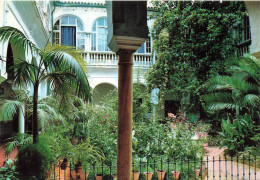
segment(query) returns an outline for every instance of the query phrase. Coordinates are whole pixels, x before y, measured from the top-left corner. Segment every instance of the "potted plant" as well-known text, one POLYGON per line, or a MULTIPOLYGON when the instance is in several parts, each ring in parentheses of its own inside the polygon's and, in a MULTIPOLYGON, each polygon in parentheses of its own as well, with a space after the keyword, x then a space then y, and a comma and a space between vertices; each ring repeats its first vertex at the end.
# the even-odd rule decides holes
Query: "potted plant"
POLYGON ((90 145, 89 140, 86 140, 88 141, 78 143, 77 145, 71 147, 70 151, 69 149, 68 152, 69 162, 71 163, 71 167, 75 170, 76 174, 80 176, 80 177, 86 175, 84 174, 88 174, 88 172, 82 173, 82 169, 87 170, 89 163, 100 162, 102 158, 103 159, 104 159, 104 155, 97 149, 94 146, 90 145))
POLYGON ((131 175, 131 180, 138 180, 140 175, 140 171, 138 170, 132 170, 131 175))
POLYGON ((148 168, 148 172, 144 172, 145 180, 151 180, 153 175, 152 169, 149 167, 148 168))
POLYGON ((95 179, 98 180, 102 180, 103 178, 103 171, 101 167, 101 165, 102 164, 98 163, 97 168, 97 174, 96 172, 95 179))
POLYGON ((156 170, 157 174, 158 180, 163 180, 165 176, 166 171, 164 170, 156 170))
POLYGON ((172 171, 173 179, 174 179, 178 180, 180 175, 180 172, 176 170, 177 171, 172 171))

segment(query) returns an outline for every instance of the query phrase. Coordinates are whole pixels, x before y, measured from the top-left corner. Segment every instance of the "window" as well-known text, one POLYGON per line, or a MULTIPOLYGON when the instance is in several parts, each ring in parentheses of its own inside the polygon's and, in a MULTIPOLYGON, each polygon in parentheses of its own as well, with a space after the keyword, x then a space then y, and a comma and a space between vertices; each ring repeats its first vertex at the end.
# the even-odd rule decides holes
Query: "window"
POLYGON ((60 19, 54 24, 53 37, 54 42, 56 43, 60 43, 64 45, 67 45, 77 47, 78 49, 85 50, 85 35, 83 27, 83 25, 80 19, 74 16, 65 16, 60 19))
POLYGON ((107 19, 105 18, 98 18, 94 23, 93 27, 92 27, 91 44, 91 50, 94 51, 110 51, 110 50, 107 45, 107 36, 108 32, 107 23, 107 19))
POLYGON ((142 45, 137 51, 139 53, 151 53, 151 40, 150 36, 149 36, 146 42, 143 44, 142 45))

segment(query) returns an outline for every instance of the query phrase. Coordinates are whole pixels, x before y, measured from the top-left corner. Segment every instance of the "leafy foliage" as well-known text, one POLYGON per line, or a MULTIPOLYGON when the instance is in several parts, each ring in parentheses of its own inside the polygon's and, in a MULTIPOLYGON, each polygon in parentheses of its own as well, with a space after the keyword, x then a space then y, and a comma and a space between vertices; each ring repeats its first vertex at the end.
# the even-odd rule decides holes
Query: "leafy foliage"
POLYGON ((234 51, 234 43, 237 41, 233 37, 234 28, 238 28, 241 21, 241 16, 245 14, 246 10, 244 2, 226 2, 194 1, 154 1, 156 11, 151 14, 151 19, 155 19, 152 35, 153 37, 153 47, 156 54, 156 61, 153 67, 148 74, 148 84, 150 89, 156 88, 160 88, 160 96, 162 100, 166 94, 174 95, 174 98, 180 101, 186 96, 190 95, 190 102, 186 103, 188 105, 185 110, 196 113, 200 112, 201 117, 204 109, 201 107, 199 97, 201 93, 200 85, 204 83, 208 78, 213 77, 219 73, 223 73, 225 60, 227 55, 234 51))
POLYGON ((7 139, 8 142, 4 145, 5 147, 5 155, 8 156, 15 148, 24 146, 25 145, 32 144, 33 140, 31 135, 24 133, 17 133, 17 134, 7 139))
POLYGON ((25 177, 30 176, 34 176, 38 179, 45 179, 46 175, 46 171, 49 170, 50 167, 54 160, 52 155, 48 147, 44 142, 39 141, 35 144, 31 144, 23 146, 19 149, 18 153, 17 170, 19 174, 25 177))
POLYGON ((241 112, 246 112, 254 115, 254 111, 257 111, 260 101, 260 78, 260 61, 252 56, 246 55, 239 59, 230 59, 227 63, 227 71, 231 74, 229 75, 212 77, 205 83, 205 87, 209 93, 201 97, 206 103, 205 109, 209 111, 218 111, 226 109, 230 109, 236 111, 237 115, 241 112))
POLYGON ((5 167, 1 167, 0 170, 0 179, 11 180, 19 180, 18 175, 19 175, 17 171, 16 170, 16 166, 14 165, 12 160, 10 159, 6 160, 4 163, 5 167))
POLYGON ((230 119, 224 120, 222 120, 222 132, 219 133, 222 137, 221 147, 227 147, 226 153, 230 155, 235 155, 238 151, 243 151, 246 147, 255 146, 257 141, 255 141, 252 139, 257 131, 256 130, 250 115, 246 114, 243 116, 238 116, 240 117, 232 122, 231 123, 230 119))
POLYGON ((25 37, 23 33, 17 29, 12 27, 0 27, 0 41, 5 42, 13 44, 19 49, 26 59, 21 59, 12 67, 14 71, 14 83, 22 87, 25 85, 30 86, 32 83, 33 87, 33 117, 32 115, 34 125, 33 129, 33 133, 34 143, 36 143, 38 134, 38 130, 37 117, 38 94, 39 84, 44 81, 50 84, 54 95, 58 95, 62 96, 61 101, 63 103, 67 100, 69 96, 68 94, 72 94, 77 95, 81 97, 85 100, 90 100, 90 87, 87 80, 86 71, 85 61, 81 55, 81 51, 78 50, 73 47, 65 46, 54 44, 53 45, 47 44, 43 49, 39 49, 38 47, 25 37))

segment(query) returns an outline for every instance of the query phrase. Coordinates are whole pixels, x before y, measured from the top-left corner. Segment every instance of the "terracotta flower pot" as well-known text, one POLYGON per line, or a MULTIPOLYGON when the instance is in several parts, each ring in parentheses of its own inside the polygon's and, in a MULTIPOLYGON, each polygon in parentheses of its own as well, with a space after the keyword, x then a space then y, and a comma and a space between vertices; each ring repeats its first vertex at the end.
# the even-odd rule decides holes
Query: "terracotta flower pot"
POLYGON ((102 174, 97 174, 96 176, 96 180, 102 180, 103 178, 102 174))
POLYGON ((158 170, 156 171, 157 173, 158 180, 163 180, 165 176, 166 171, 164 170, 158 170))
POLYGON ((131 180, 138 180, 140 175, 140 171, 136 170, 133 170, 131 174, 131 180))
POLYGON ((200 176, 200 169, 193 169, 193 170, 198 178, 199 174, 200 176))
POLYGON ((70 176, 72 180, 76 180, 77 178, 77 174, 75 170, 71 170, 70 172, 70 176))
POLYGON ((85 172, 87 173, 80 173, 80 180, 84 180, 88 178, 89 172, 85 172))
POLYGON ((180 173, 179 171, 172 171, 173 178, 177 180, 179 179, 180 173))
POLYGON ((153 173, 151 172, 144 172, 145 180, 152 180, 153 173))

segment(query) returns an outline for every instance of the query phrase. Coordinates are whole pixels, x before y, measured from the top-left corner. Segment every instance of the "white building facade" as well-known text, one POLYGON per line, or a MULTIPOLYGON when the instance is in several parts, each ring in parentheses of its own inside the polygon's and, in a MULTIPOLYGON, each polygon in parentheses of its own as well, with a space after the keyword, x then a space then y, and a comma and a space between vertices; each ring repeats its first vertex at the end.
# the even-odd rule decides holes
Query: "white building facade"
MULTIPOLYGON (((76 47, 84 51, 83 55, 87 63, 89 83, 93 90, 93 103, 99 103, 102 98, 111 90, 118 88, 118 56, 109 49, 107 45, 107 34, 108 30, 107 23, 107 15, 105 2, 99 1, 96 3, 86 2, 58 1, 54 2, 53 21, 53 42, 59 43, 76 47)), ((152 42, 150 37, 134 55, 133 81, 137 83, 137 79, 143 84, 145 84, 145 73, 152 65, 154 61, 152 54, 152 42)), ((148 21, 148 26, 151 27, 152 21, 148 21)))

